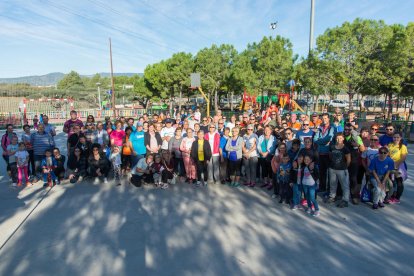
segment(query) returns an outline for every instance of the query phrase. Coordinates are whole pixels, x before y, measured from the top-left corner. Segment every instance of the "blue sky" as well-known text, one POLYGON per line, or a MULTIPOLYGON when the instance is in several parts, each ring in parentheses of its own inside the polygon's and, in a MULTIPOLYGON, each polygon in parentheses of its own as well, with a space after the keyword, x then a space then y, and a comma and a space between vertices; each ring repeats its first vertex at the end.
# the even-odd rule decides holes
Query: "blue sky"
MULTIPOLYGON (((234 45, 241 52, 248 43, 260 41, 263 37, 278 34, 288 38, 292 41, 295 54, 306 55, 308 47, 310 0, 258 0, 254 1, 240 0, 203 0, 199 1, 181 0, 31 0, 1 0, 0 5, 0 77, 13 77, 29 75, 40 75, 52 72, 67 72, 74 70, 82 74, 92 74, 98 72, 109 72, 108 37, 112 38, 114 72, 142 72, 147 65, 168 58, 174 53, 180 51, 190 52, 196 54, 198 50, 216 44, 228 43, 234 45), (269 24, 278 20, 277 30, 270 30, 269 24)), ((370 19, 383 19, 388 24, 398 23, 406 25, 409 21, 413 21, 414 0, 316 0, 315 36, 324 32, 327 28, 340 25, 345 21, 352 21, 358 17, 370 19)))

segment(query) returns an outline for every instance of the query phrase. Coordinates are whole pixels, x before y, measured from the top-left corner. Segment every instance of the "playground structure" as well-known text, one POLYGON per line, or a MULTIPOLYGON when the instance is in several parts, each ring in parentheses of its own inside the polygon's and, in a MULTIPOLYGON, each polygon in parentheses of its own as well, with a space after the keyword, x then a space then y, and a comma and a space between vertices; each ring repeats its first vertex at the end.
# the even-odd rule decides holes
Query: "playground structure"
POLYGON ((270 102, 273 103, 279 103, 282 109, 285 109, 286 105, 289 107, 289 111, 298 111, 305 112, 296 102, 296 101, 291 98, 290 94, 284 93, 278 93, 277 95, 267 96, 263 96, 262 100, 262 96, 258 96, 250 95, 245 90, 242 98, 242 102, 240 104, 239 110, 248 110, 251 108, 255 108, 261 105, 262 103, 267 104, 270 102))

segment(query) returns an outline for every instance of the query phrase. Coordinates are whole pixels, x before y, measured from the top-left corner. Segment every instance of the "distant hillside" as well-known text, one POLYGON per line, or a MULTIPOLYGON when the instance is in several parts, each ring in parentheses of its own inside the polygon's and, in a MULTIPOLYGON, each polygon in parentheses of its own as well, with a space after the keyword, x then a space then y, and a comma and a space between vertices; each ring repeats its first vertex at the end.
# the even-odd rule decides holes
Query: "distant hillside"
MULTIPOLYGON (((6 83, 10 84, 21 83, 26 83, 35 86, 48 86, 57 84, 64 76, 65 74, 58 72, 54 72, 56 73, 50 73, 45 75, 37 76, 28 76, 12 78, 0 78, 0 83, 6 83)), ((126 76, 130 77, 136 74, 140 75, 140 76, 144 75, 141 73, 114 73, 114 76, 126 76)), ((109 77, 111 73, 102 72, 98 73, 103 77, 109 77)), ((82 75, 82 77, 91 77, 94 75, 82 75)))

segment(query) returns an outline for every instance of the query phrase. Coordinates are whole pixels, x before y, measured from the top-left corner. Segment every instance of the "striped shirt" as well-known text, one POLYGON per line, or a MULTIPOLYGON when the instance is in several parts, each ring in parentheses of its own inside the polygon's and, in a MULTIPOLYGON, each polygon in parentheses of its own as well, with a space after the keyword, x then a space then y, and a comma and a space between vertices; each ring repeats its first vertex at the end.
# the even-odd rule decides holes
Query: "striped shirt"
POLYGON ((45 132, 41 133, 40 132, 36 132, 31 134, 31 143, 33 147, 34 151, 34 155, 44 155, 46 149, 52 149, 54 146, 54 142, 53 138, 50 134, 45 132))

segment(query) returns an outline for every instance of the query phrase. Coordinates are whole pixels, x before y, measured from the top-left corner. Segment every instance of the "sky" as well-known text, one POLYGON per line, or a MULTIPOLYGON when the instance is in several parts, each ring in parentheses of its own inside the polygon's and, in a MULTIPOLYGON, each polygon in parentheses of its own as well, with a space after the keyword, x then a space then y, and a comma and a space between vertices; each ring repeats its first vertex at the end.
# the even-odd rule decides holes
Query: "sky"
MULTIPOLYGON (((114 72, 142 73, 147 65, 169 58, 174 53, 184 51, 195 55, 199 50, 215 44, 233 44, 238 51, 243 51, 249 43, 258 42, 265 36, 273 36, 280 35, 289 39, 293 44, 294 53, 305 56, 309 50, 310 0, 147 0, 0 0, 0 78, 47 74, 51 72, 60 72, 67 73, 72 70, 85 75, 110 71, 109 52, 109 37, 112 41, 113 61, 114 72), (276 30, 269 29, 271 22, 278 22, 276 30)), ((404 25, 413 20, 414 0, 315 0, 315 38, 329 28, 339 26, 346 21, 352 21, 356 18, 383 20, 388 24, 400 23, 404 25)))

